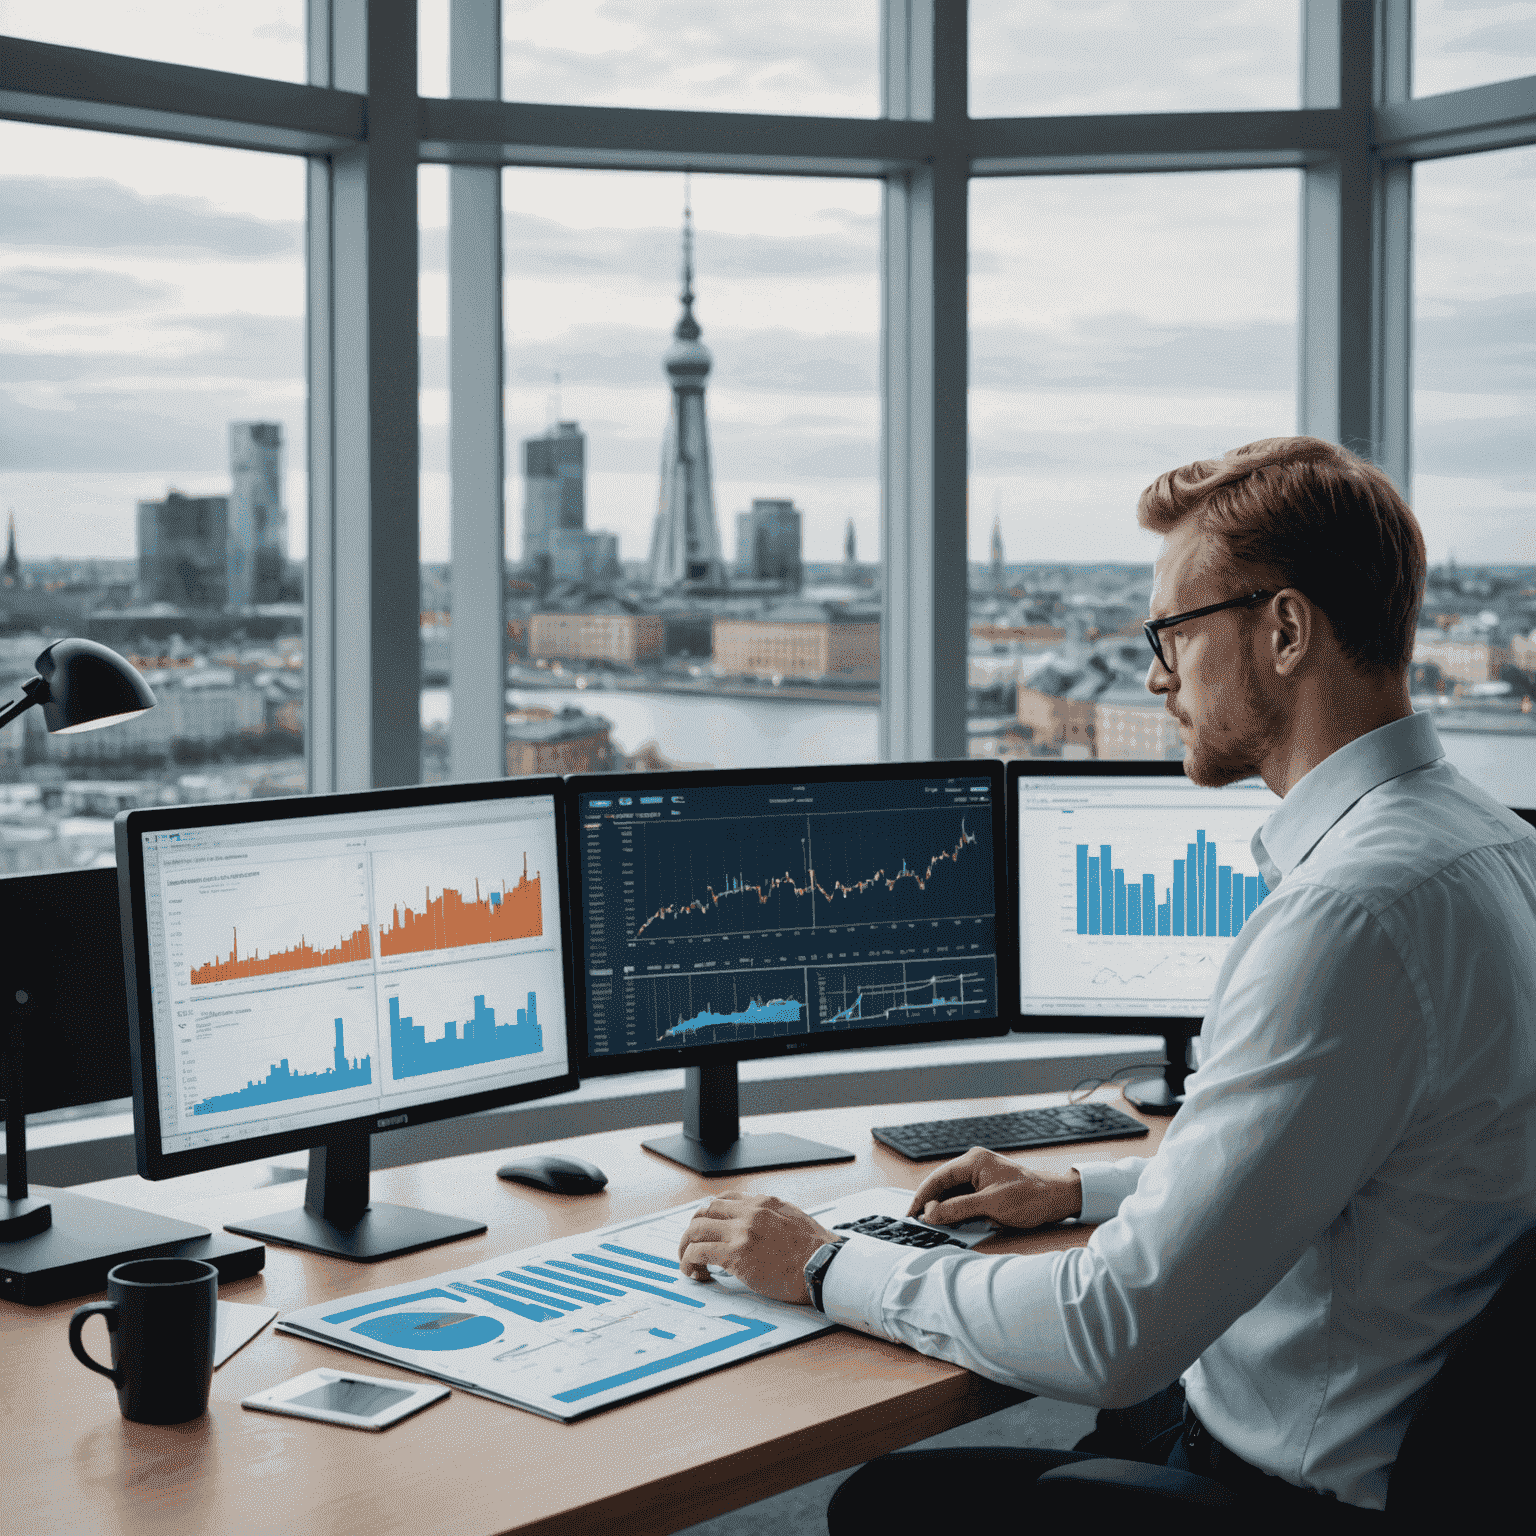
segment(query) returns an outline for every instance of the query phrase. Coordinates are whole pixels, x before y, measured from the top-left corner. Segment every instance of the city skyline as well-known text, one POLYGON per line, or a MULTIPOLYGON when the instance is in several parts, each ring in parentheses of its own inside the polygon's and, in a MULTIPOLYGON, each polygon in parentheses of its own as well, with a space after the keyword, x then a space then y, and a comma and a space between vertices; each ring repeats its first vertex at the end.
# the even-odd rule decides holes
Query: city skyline
MULTIPOLYGON (((301 554, 305 538, 302 213, 303 163, 296 159, 7 123, 0 138, 12 174, 0 178, 0 287, 4 293, 7 423, 0 506, 15 506, 24 550, 131 556, 137 500, 220 493, 224 423, 241 418, 280 421, 288 446, 289 555, 301 554)), ((1134 524, 1135 494, 1162 469, 1294 426, 1296 172, 982 180, 972 187, 971 558, 984 560, 995 509, 1010 549, 1044 559, 1151 558, 1134 524)), ((701 266, 706 266, 717 515, 726 526, 757 497, 785 497, 803 510, 806 560, 835 561, 850 517, 865 551, 878 551, 878 185, 872 182, 698 175, 693 186, 701 266)), ((654 360, 672 325, 679 175, 521 169, 506 171, 507 445, 543 430, 551 375, 563 374, 564 410, 590 433, 589 524, 617 532, 625 561, 647 551, 667 397, 654 360)), ((1536 502, 1528 423, 1536 409, 1536 362, 1520 340, 1536 321, 1536 149, 1425 164, 1417 169, 1415 503, 1435 559, 1513 559, 1536 502)), ((873 112, 873 5, 811 16, 804 37, 763 45, 751 22, 681 1, 653 12, 508 4, 508 92, 565 99, 584 79, 590 99, 668 105, 685 85, 698 106, 873 112), (635 60, 661 59, 685 25, 697 75, 634 76, 635 60)), ((1233 3, 1159 31, 1122 0, 1091 9, 1115 20, 1091 99, 1077 70, 1088 21, 1071 6, 973 4, 975 109, 1060 111, 1282 105, 1296 83, 1291 42, 1256 60, 1257 38, 1291 37, 1272 6, 1233 3)), ((51 7, 0 0, 0 31, 292 76, 302 69, 301 5, 266 0, 234 15, 168 6, 129 27, 113 6, 51 7)), ((422 168, 422 557, 447 559, 445 167, 422 168)), ((1500 3, 1472 12, 1420 5, 1421 77, 1438 90, 1529 70, 1530 4, 1500 3)), ((422 87, 442 89, 446 5, 422 6, 422 87)), ((508 452, 508 553, 516 559, 522 486, 508 452)))

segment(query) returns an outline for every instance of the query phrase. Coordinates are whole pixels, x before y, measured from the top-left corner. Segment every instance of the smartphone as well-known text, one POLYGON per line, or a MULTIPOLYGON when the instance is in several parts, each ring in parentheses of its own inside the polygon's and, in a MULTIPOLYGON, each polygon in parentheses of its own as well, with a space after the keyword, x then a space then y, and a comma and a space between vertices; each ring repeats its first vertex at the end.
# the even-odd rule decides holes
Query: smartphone
POLYGON ((242 1408, 306 1418, 371 1431, 383 1430, 427 1406, 450 1395, 448 1386, 430 1382, 415 1386, 395 1380, 367 1376, 320 1367, 241 1401, 242 1408))

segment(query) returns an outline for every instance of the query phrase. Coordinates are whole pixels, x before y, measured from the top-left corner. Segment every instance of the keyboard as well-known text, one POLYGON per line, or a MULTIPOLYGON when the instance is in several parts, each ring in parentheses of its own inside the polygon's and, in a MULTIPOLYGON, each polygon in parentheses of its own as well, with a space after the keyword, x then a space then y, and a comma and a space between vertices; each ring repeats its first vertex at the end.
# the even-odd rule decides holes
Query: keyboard
POLYGON ((996 1115, 872 1128, 874 1137, 913 1161, 957 1157, 975 1145, 1002 1151, 1147 1135, 1147 1126, 1113 1106, 1095 1101, 1077 1104, 1029 1109, 996 1115))
POLYGON ((952 1238, 933 1227, 883 1215, 871 1215, 858 1220, 836 1223, 832 1230, 856 1233, 916 1248, 931 1248, 939 1246, 954 1246, 965 1249, 968 1245, 952 1238))

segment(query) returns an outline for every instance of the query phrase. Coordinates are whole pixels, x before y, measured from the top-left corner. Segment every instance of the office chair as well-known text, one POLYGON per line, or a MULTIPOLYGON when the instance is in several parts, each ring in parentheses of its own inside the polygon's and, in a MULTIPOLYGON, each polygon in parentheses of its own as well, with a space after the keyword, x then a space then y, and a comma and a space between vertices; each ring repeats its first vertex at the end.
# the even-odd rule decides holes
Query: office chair
MULTIPOLYGON (((1461 1330, 1414 1411, 1391 1472, 1385 1514, 1323 1500, 1303 1518, 1316 1529, 1343 1531, 1461 1523, 1483 1511, 1516 1510, 1529 1504, 1528 1392, 1536 1359, 1536 1232, 1533 1228, 1510 1249, 1507 1276, 1482 1312, 1461 1330)), ((1275 1514, 1214 1479, 1161 1466, 1106 1458, 1069 1464, 1041 1474, 1029 1509, 1035 1519, 1091 1520, 1095 1517, 1176 1518, 1182 1533, 1268 1525, 1275 1514)), ((1295 1508, 1286 1508, 1287 1523, 1295 1525, 1295 1508)))

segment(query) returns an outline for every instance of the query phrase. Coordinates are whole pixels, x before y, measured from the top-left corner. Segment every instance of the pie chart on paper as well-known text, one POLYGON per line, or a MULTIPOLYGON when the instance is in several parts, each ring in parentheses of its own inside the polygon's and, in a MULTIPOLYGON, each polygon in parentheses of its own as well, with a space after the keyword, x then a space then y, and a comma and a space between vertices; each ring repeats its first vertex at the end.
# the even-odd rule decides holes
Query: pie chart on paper
POLYGON ((470 1348, 497 1339, 504 1331, 503 1324, 497 1320, 477 1313, 436 1311, 400 1311, 381 1315, 356 1324, 352 1331, 384 1344, 403 1349, 440 1352, 470 1348))

